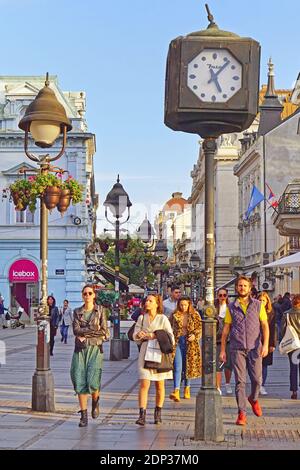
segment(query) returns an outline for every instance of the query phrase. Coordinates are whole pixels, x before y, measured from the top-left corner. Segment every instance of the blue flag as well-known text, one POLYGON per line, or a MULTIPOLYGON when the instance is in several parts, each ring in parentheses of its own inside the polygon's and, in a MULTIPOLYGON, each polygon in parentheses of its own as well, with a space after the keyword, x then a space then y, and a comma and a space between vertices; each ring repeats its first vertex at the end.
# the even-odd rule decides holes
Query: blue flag
POLYGON ((256 186, 253 186, 253 187, 249 204, 247 211, 245 215, 245 218, 247 221, 251 213, 255 208, 258 204, 259 204, 265 199, 263 194, 258 190, 256 186))

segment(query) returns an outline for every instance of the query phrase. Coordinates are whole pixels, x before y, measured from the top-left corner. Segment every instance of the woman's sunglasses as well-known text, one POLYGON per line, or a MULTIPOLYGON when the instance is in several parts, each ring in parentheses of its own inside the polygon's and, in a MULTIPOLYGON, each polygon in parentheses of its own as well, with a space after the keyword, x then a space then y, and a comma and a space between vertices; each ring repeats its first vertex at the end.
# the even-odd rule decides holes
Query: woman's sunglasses
POLYGON ((223 298, 227 298, 227 294, 218 294, 218 297, 223 298))
POLYGON ((93 295, 93 292, 91 291, 87 292, 83 292, 83 296, 85 296, 89 295, 89 296, 93 295))

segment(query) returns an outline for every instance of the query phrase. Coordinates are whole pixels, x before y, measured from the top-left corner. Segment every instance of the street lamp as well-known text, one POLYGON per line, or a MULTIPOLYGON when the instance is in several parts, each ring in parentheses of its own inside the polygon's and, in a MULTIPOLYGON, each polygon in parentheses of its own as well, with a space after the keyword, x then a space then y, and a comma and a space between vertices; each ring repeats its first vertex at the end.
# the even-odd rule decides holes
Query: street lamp
POLYGON ((194 250, 191 255, 190 260, 190 265, 192 269, 193 273, 192 278, 192 282, 191 291, 192 301, 195 302, 194 281, 194 273, 197 273, 200 267, 201 260, 196 250, 194 250))
MULTIPOLYGON (((72 129, 70 122, 66 115, 65 109, 58 101, 53 90, 49 86, 49 76, 47 72, 46 77, 45 86, 41 89, 32 103, 28 106, 24 116, 19 123, 19 128, 25 131, 25 136, 24 147, 25 153, 29 159, 37 163, 41 174, 47 174, 51 169, 50 162, 59 159, 64 153, 66 142, 66 133, 72 129), (63 135, 61 151, 55 156, 51 158, 49 154, 38 156, 30 153, 28 149, 29 133, 31 134, 36 146, 43 148, 48 148, 52 146, 57 138, 62 134, 63 135)), ((36 369, 32 379, 32 410, 36 411, 51 412, 55 411, 54 384, 53 376, 50 367, 49 345, 50 331, 50 324, 49 309, 47 303, 48 288, 47 283, 48 248, 48 210, 45 204, 44 196, 41 196, 40 209, 40 249, 41 271, 41 289, 40 304, 38 308, 37 328, 37 346, 36 369)))
POLYGON ((108 193, 104 203, 105 209, 105 216, 108 222, 115 227, 115 290, 117 298, 116 297, 113 319, 113 337, 110 344, 110 360, 117 361, 122 359, 122 345, 120 337, 120 319, 119 296, 120 286, 119 288, 120 280, 119 282, 120 264, 119 246, 120 236, 120 225, 122 225, 128 221, 130 216, 130 208, 132 204, 127 193, 120 182, 119 175, 118 175, 117 180, 110 192, 108 193), (112 221, 109 220, 107 212, 108 207, 116 220, 112 221), (128 214, 127 219, 120 223, 120 219, 123 215, 127 208, 128 214))
POLYGON ((168 250, 166 242, 162 239, 161 239, 159 240, 158 240, 155 246, 154 253, 159 259, 160 261, 155 267, 156 272, 160 274, 160 295, 163 295, 163 273, 164 273, 163 269, 163 265, 166 260, 167 260, 168 254, 168 250))
POLYGON ((173 130, 196 134, 203 138, 203 149, 205 160, 205 317, 203 324, 202 354, 203 356, 202 385, 196 400, 195 433, 194 440, 215 441, 224 441, 221 398, 216 388, 216 325, 214 303, 214 274, 215 252, 214 213, 215 208, 214 195, 214 182, 215 156, 217 148, 217 138, 225 133, 241 132, 250 126, 257 115, 258 110, 260 47, 258 42, 250 38, 243 38, 231 32, 220 30, 206 3, 209 24, 206 30, 193 32, 185 36, 179 36, 170 43, 167 62, 165 96, 165 124, 173 130))
POLYGON ((147 253, 149 249, 153 247, 154 243, 154 230, 150 222, 147 218, 147 216, 145 216, 145 218, 137 230, 138 237, 140 238, 144 245, 144 295, 146 298, 147 292, 147 266, 148 262, 146 256, 147 253))

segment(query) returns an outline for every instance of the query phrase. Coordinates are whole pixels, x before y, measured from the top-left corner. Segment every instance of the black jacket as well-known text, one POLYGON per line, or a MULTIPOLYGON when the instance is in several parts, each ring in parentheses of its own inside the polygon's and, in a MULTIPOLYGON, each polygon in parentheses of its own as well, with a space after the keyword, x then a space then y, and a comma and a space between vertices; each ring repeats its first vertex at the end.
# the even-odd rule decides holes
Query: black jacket
POLYGON ((173 352, 173 347, 172 340, 169 334, 164 330, 157 330, 155 331, 156 339, 157 339, 162 353, 169 353, 173 352))
POLYGON ((287 319, 287 314, 289 314, 289 319, 290 323, 293 327, 297 333, 300 340, 300 309, 294 308, 292 308, 292 309, 286 312, 283 316, 281 325, 282 337, 283 337, 286 331, 287 319))

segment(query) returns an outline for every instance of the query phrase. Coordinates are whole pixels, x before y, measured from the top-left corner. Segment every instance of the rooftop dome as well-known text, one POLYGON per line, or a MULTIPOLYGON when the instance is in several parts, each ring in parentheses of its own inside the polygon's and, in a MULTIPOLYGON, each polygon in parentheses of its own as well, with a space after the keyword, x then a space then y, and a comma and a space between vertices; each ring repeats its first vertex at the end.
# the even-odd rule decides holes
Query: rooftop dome
POLYGON ((166 202, 163 208, 163 211, 174 211, 178 213, 182 213, 184 210, 184 206, 188 204, 188 201, 184 198, 182 197, 182 193, 180 192, 174 192, 171 199, 166 202))

